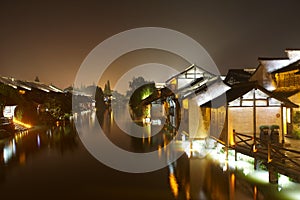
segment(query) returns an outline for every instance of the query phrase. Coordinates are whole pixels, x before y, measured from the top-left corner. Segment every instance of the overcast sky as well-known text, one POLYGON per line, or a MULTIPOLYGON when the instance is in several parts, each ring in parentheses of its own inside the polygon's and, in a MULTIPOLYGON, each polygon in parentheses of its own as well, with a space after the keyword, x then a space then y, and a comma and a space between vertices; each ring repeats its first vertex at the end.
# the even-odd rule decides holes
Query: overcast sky
MULTIPOLYGON (((284 48, 300 48, 300 19, 299 15, 300 1, 254 1, 192 1, 174 0, 170 1, 156 0, 144 0, 132 1, 128 0, 112 1, 27 1, 1 0, 0 5, 0 76, 10 76, 25 80, 34 80, 35 76, 39 76, 40 81, 47 83, 52 83, 62 88, 67 87, 72 84, 78 69, 85 58, 93 48, 106 39, 113 35, 126 30, 139 27, 162 27, 172 29, 184 33, 197 41, 205 48, 224 75, 229 68, 256 68, 258 57, 285 57, 284 48)), ((108 79, 114 74, 108 74, 108 79)))

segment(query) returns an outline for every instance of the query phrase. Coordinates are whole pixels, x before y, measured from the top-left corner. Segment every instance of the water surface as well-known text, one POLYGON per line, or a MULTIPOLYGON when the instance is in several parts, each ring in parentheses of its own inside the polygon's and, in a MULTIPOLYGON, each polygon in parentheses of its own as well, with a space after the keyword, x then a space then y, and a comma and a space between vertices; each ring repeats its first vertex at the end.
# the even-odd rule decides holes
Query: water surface
MULTIPOLYGON (((0 141, 0 184, 1 198, 17 199, 161 199, 165 200, 172 199, 270 199, 283 199, 278 192, 277 185, 259 184, 247 179, 238 171, 225 169, 218 163, 208 158, 189 158, 185 153, 177 161, 162 169, 154 172, 137 174, 121 172, 105 166, 93 157, 85 148, 80 140, 72 123, 64 126, 42 127, 36 127, 32 130, 19 133, 13 137, 0 141)), ((151 139, 146 138, 136 140, 122 132, 114 122, 112 113, 107 112, 101 120, 103 129, 109 138, 117 145, 124 149, 137 152, 147 152, 156 150, 168 142, 170 137, 163 134, 151 139)), ((95 113, 87 113, 79 119, 93 127, 96 119, 95 113)))

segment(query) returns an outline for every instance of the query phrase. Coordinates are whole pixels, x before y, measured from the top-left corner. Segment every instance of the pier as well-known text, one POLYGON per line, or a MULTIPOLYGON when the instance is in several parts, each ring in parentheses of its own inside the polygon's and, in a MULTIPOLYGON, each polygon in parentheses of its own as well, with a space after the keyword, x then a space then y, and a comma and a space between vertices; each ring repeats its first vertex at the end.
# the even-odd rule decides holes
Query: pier
POLYGON ((230 145, 229 148, 235 150, 235 159, 237 162, 237 154, 240 153, 254 158, 254 169, 257 169, 263 165, 266 167, 269 172, 269 183, 278 183, 278 173, 282 174, 289 177, 294 181, 300 183, 300 152, 294 147, 297 145, 296 140, 294 141, 291 139, 287 139, 288 142, 283 144, 281 143, 273 143, 269 140, 266 141, 262 141, 261 138, 255 137, 240 133, 234 132, 234 137, 235 141, 234 145, 230 145))

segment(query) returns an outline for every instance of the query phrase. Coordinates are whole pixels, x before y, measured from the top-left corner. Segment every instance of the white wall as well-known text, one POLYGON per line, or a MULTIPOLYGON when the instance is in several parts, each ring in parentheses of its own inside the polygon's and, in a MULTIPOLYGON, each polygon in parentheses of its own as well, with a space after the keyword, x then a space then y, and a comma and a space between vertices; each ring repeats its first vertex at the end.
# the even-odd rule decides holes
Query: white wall
MULTIPOLYGON (((234 128, 236 132, 251 135, 253 135, 254 130, 253 129, 253 107, 229 107, 228 110, 228 132, 231 133, 234 128)), ((279 107, 257 107, 256 110, 256 132, 258 137, 260 132, 259 126, 263 125, 279 125, 281 130, 282 125, 281 120, 281 108, 279 107), (279 117, 276 115, 279 114, 279 117)))

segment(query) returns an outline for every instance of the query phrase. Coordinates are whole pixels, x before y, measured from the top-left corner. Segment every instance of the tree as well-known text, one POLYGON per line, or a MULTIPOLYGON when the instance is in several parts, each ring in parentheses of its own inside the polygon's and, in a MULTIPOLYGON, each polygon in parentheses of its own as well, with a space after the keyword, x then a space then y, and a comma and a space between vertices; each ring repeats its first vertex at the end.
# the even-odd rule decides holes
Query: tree
POLYGON ((148 115, 146 108, 147 107, 142 106, 141 104, 143 100, 144 100, 152 94, 156 92, 156 88, 154 83, 147 83, 149 84, 144 84, 144 85, 136 89, 130 97, 129 104, 132 112, 131 113, 133 118, 137 118, 146 117, 146 115, 148 115))
POLYGON ((127 97, 129 97, 133 94, 135 90, 144 85, 151 83, 153 83, 153 81, 147 81, 142 77, 133 77, 132 81, 129 82, 129 89, 126 94, 127 97))
POLYGON ((104 92, 105 97, 106 96, 111 96, 112 95, 112 91, 110 87, 110 84, 109 79, 105 85, 104 92))
POLYGON ((95 94, 96 108, 97 112, 102 113, 103 113, 105 109, 104 96, 103 92, 101 88, 97 86, 95 94))
POLYGON ((39 77, 37 75, 34 81, 36 82, 40 82, 39 77))

